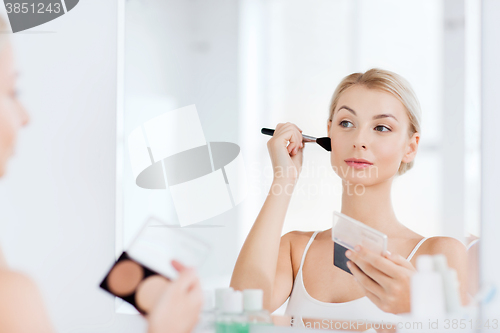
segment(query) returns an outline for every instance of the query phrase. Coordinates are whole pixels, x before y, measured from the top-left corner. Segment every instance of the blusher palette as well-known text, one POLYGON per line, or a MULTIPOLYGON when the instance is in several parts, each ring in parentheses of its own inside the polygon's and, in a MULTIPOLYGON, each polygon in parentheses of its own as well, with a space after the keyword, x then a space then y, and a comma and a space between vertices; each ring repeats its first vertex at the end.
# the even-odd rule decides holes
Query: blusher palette
POLYGON ((128 259, 124 259, 117 263, 114 267, 109 274, 107 282, 109 288, 111 292, 117 295, 121 296, 125 296, 131 294, 136 288, 139 283, 144 277, 144 272, 142 268, 136 263, 128 259))
POLYGON ((132 305, 143 314, 147 314, 154 306, 158 299, 170 282, 170 279, 161 275, 149 268, 132 259, 126 252, 123 252, 111 269, 100 285, 100 287, 112 294, 121 298, 132 305))
POLYGON ((168 225, 158 218, 150 217, 146 221, 136 237, 116 261, 99 286, 113 295, 121 298, 133 306, 142 314, 146 314, 152 309, 171 281, 177 277, 178 273, 171 264, 172 260, 176 260, 186 266, 197 268, 201 266, 208 254, 210 247, 204 242, 190 234, 197 230, 182 230, 174 225, 168 225))
POLYGON ((171 281, 159 275, 152 275, 145 279, 138 285, 136 293, 136 302, 139 308, 140 308, 147 312, 151 311, 161 296, 163 292, 171 281))

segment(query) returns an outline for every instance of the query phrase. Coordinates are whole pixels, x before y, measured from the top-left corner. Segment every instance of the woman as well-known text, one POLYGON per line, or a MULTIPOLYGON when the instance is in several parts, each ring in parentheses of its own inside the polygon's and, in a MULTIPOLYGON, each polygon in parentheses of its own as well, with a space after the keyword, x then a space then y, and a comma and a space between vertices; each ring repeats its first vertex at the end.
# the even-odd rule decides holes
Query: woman
MULTIPOLYGON (((17 333, 43 333, 54 332, 43 303, 41 295, 33 281, 23 274, 9 269, 0 250, 0 332, 17 333)), ((153 311, 148 315, 149 333, 167 332, 184 333, 191 332, 198 319, 202 303, 202 294, 199 281, 193 269, 184 267, 180 263, 173 261, 173 265, 179 272, 179 278, 171 284, 163 294, 153 311)), ((4 176, 8 160, 13 155, 17 133, 20 128, 28 124, 29 116, 17 97, 16 90, 16 74, 14 66, 12 47, 4 33, 0 37, 0 177, 4 176)), ((0 18, 0 31, 6 31, 5 24, 0 18)))
POLYGON ((460 241, 447 237, 424 237, 409 229, 396 218, 391 202, 391 188, 393 179, 411 169, 418 147, 420 135, 420 109, 418 101, 408 82, 399 75, 385 70, 372 69, 364 73, 355 73, 343 78, 333 95, 327 125, 328 136, 331 140, 331 165, 342 181, 343 190, 341 212, 387 235, 389 254, 381 256, 363 248, 345 253, 349 254, 351 275, 333 265, 333 247, 331 229, 313 232, 293 231, 281 236, 282 229, 290 199, 301 170, 304 146, 301 129, 292 123, 278 124, 274 134, 267 144, 274 171, 274 179, 267 198, 241 250, 232 275, 231 286, 236 289, 263 288, 265 308, 272 312, 278 308, 290 297, 286 314, 314 313, 319 317, 334 316, 378 321, 395 320, 394 314, 410 312, 410 277, 415 272, 416 256, 423 254, 444 254, 447 258, 449 266, 457 270, 462 303, 466 303, 466 249, 460 241))

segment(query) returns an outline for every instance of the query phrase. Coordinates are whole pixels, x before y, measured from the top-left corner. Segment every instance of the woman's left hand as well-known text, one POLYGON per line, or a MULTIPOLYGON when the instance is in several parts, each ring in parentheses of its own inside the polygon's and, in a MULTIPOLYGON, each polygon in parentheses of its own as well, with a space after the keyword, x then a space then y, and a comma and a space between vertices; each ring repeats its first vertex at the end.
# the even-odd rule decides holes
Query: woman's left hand
POLYGON ((190 268, 186 267, 176 260, 172 260, 172 265, 179 273, 179 277, 168 285, 151 312, 147 316, 149 324, 148 333, 187 333, 192 332, 198 321, 201 308, 203 304, 203 295, 199 279, 194 268, 190 268))
POLYGON ((383 256, 373 252, 362 246, 356 246, 355 251, 347 250, 346 255, 350 260, 347 264, 355 279, 363 288, 367 297, 383 311, 396 314, 410 312, 411 303, 410 292, 410 283, 411 277, 416 271, 412 264, 400 255, 387 252, 383 256))

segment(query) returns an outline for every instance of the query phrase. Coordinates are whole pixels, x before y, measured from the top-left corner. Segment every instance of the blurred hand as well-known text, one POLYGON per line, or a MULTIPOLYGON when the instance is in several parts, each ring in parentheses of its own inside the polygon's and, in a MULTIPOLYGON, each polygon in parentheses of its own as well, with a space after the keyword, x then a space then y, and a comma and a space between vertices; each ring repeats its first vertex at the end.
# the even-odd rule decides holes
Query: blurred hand
POLYGON ((280 122, 276 127, 273 137, 269 140, 267 144, 273 167, 274 173, 274 180, 287 180, 295 182, 297 181, 302 167, 304 143, 303 144, 302 130, 294 124, 288 122, 284 124, 280 122))
POLYGON ((186 267, 173 259, 172 265, 179 273, 179 277, 168 286, 153 310, 149 313, 147 317, 149 324, 148 333, 190 333, 194 328, 198 321, 199 315, 203 302, 202 290, 198 278, 194 269, 186 267))

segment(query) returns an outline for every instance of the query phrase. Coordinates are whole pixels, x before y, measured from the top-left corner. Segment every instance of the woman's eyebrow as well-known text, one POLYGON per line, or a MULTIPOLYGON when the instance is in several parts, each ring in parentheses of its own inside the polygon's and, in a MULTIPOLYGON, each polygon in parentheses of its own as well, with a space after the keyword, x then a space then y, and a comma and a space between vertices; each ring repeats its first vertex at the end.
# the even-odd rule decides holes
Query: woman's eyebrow
MULTIPOLYGON (((381 114, 373 116, 372 120, 373 119, 377 119, 391 117, 398 121, 397 119, 394 115, 387 113, 385 114, 381 114)), ((338 110, 339 112, 341 109, 345 109, 347 110, 356 116, 356 112, 352 109, 344 105, 345 106, 341 106, 338 110)))

